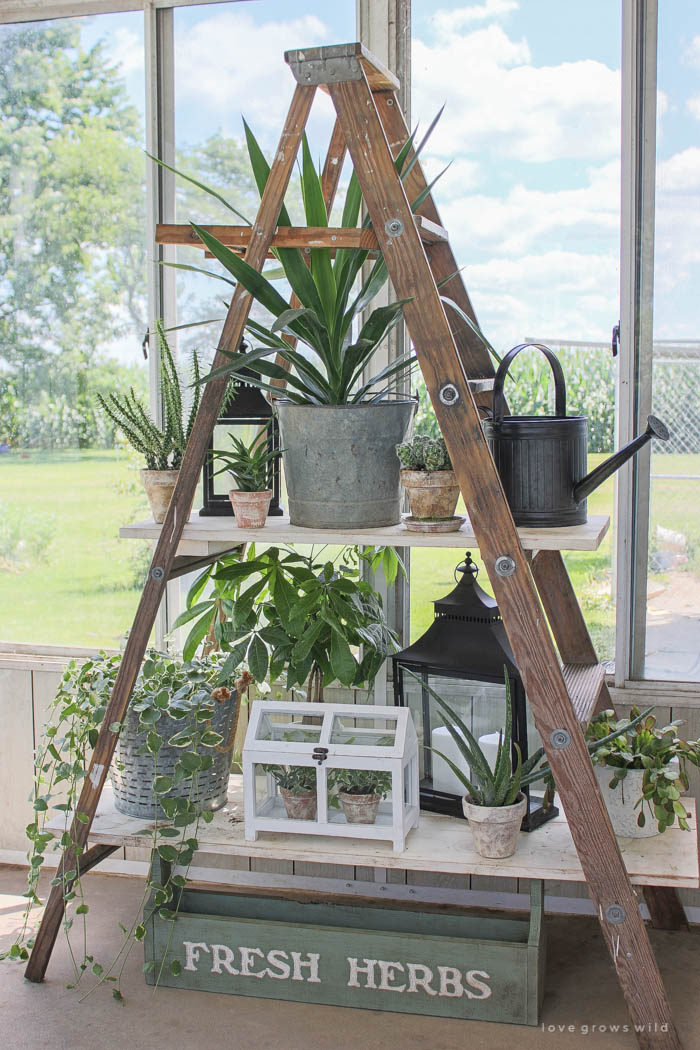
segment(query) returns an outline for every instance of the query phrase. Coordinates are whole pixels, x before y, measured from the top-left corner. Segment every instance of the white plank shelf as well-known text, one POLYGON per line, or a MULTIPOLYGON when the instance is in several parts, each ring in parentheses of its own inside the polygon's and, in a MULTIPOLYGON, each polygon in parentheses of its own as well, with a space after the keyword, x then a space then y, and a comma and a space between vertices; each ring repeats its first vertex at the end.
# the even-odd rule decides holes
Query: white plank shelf
MULTIPOLYGON (((419 827, 408 834, 405 852, 395 854, 390 843, 295 834, 261 833, 256 842, 244 840, 241 776, 231 776, 228 805, 215 813, 211 824, 202 823, 198 832, 201 853, 275 861, 293 861, 432 872, 454 875, 473 874, 502 877, 585 882, 566 818, 560 815, 532 833, 520 835, 516 854, 504 860, 488 860, 476 854, 466 820, 421 812, 419 827)), ((690 814, 690 832, 673 828, 658 836, 642 839, 623 838, 618 841, 632 884, 697 889, 700 884, 695 800, 684 797, 683 802, 690 814)), ((117 813, 110 785, 105 786, 89 836, 89 843, 131 847, 151 847, 149 822, 117 813)), ((63 828, 62 821, 53 821, 50 827, 63 828)))
MULTIPOLYGON (((287 517, 269 518, 262 529, 239 529, 231 517, 199 517, 195 513, 184 527, 178 555, 200 557, 219 554, 238 543, 250 542, 296 544, 346 544, 446 548, 478 548, 474 534, 468 519, 457 532, 430 535, 410 531, 403 523, 383 528, 360 530, 356 529, 336 530, 309 529, 291 525, 287 517)), ((603 515, 591 515, 585 525, 560 528, 519 528, 518 533, 524 550, 552 550, 593 551, 598 549, 609 528, 610 518, 603 515)), ((158 539, 162 527, 151 520, 121 526, 119 533, 121 538, 158 539)))

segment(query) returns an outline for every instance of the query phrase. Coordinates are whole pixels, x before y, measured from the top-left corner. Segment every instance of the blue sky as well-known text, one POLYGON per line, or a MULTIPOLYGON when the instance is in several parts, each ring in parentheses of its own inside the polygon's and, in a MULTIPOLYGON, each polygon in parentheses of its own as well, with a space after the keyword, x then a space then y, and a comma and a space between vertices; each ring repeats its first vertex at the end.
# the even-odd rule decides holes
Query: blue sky
MULTIPOLYGON (((413 117, 425 125, 444 102, 448 103, 425 160, 431 172, 451 162, 450 170, 436 188, 436 197, 482 325, 496 343, 506 347, 527 336, 607 340, 619 313, 620 8, 616 0, 588 0, 585 4, 546 0, 413 1, 413 117)), ((275 144, 294 83, 282 60, 283 49, 355 38, 354 0, 286 2, 279 0, 176 9, 177 142, 194 142, 218 129, 238 135, 242 110, 269 149, 275 144)), ((660 0, 657 277, 656 316, 658 337, 700 337, 696 287, 700 270, 700 162, 700 7, 695 0, 660 0)), ((142 45, 140 15, 97 18, 87 33, 103 32, 114 58, 122 64, 135 100, 142 90, 142 45)), ((333 117, 329 101, 323 97, 309 128, 316 153, 321 153, 333 117)))

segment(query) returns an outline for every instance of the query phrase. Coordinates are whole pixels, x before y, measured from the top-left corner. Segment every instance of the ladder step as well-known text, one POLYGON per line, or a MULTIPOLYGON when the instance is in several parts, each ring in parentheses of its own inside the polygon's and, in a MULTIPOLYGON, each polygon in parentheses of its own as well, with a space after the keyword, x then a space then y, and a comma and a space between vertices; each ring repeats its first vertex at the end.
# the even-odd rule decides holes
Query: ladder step
POLYGON ((605 668, 603 664, 563 664, 562 672, 566 686, 579 722, 585 728, 592 715, 605 679, 605 668))

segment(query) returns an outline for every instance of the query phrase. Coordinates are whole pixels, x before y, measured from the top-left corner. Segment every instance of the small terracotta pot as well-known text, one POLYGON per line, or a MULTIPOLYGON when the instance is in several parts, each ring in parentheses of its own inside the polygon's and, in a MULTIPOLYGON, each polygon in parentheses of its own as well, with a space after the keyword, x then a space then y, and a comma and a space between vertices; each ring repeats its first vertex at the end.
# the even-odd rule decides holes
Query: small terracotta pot
POLYGON ((465 796, 462 801, 464 815, 467 819, 473 836, 476 852, 482 857, 499 859, 506 858, 514 854, 516 850, 522 821, 527 807, 527 799, 521 794, 518 801, 511 806, 497 807, 487 807, 475 805, 465 796))
POLYGON ((451 519, 454 515, 459 494, 459 488, 454 471, 418 471, 402 469, 400 473, 400 479, 408 495, 411 513, 416 520, 441 521, 451 519))
POLYGON ((272 490, 266 490, 259 492, 245 492, 238 490, 230 490, 229 497, 232 505, 237 526, 241 528, 261 528, 265 526, 270 503, 272 496, 272 490))
POLYGON ((308 791, 301 794, 292 791, 288 789, 280 788, 280 793, 283 799, 286 812, 288 818, 296 820, 315 820, 317 812, 317 795, 315 791, 308 791))
POLYGON ((375 824, 381 797, 377 794, 357 794, 339 791, 339 797, 344 814, 348 823, 357 824, 375 824))
POLYGON ((175 469, 165 470, 157 470, 141 469, 140 474, 151 508, 154 521, 159 524, 163 524, 179 474, 179 470, 175 469))

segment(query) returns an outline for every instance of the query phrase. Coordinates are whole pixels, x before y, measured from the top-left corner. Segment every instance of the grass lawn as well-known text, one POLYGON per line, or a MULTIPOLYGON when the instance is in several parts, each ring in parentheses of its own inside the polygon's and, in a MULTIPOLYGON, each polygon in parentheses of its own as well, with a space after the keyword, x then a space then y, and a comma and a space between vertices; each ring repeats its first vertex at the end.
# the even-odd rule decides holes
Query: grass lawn
MULTIPOLYGON (((124 454, 109 450, 11 453, 0 457, 0 641, 87 646, 116 646, 130 626, 140 593, 140 572, 145 571, 143 542, 117 539, 120 524, 150 516, 135 466, 124 454), (45 530, 52 535, 47 547, 38 555, 31 548, 45 530), (13 528, 8 528, 8 518, 24 545, 19 551, 12 542, 13 528)), ((612 536, 610 532, 597 552, 567 553, 566 561, 601 658, 613 657, 614 611, 611 595, 612 536)), ((454 583, 453 570, 464 555, 458 550, 414 548, 411 557, 411 638, 421 635, 433 618, 432 602, 446 593, 454 583)), ((700 505, 697 481, 665 479, 652 481, 652 524, 683 532, 689 538, 689 568, 697 571, 700 554, 700 505)), ((654 456, 653 474, 700 474, 700 456, 654 456)), ((611 478, 589 498, 589 513, 612 513, 613 483, 611 478)), ((588 466, 593 467, 605 457, 591 455, 588 466)), ((490 589, 484 571, 479 582, 490 589)))
POLYGON ((25 541, 25 549, 7 566, 7 551, 0 550, 0 640, 42 644, 115 647, 130 626, 141 591, 137 583, 140 543, 116 538, 120 524, 149 515, 136 470, 122 453, 110 450, 60 450, 0 455, 0 512, 11 515, 25 541), (32 554, 31 538, 44 528, 51 529, 51 539, 43 554, 32 554))

